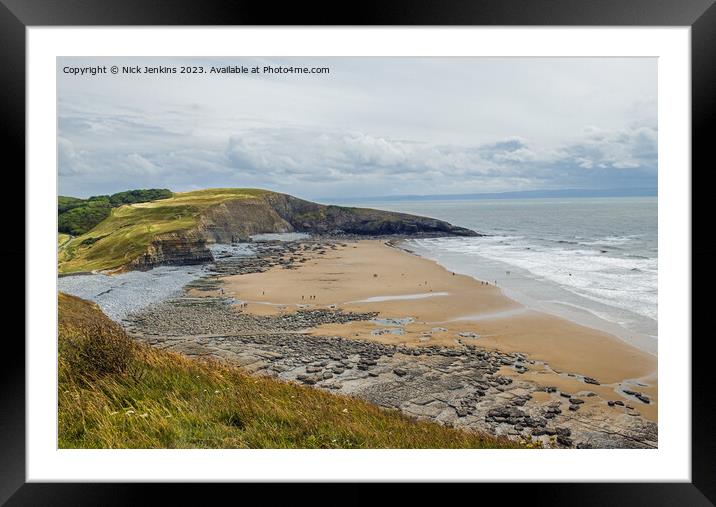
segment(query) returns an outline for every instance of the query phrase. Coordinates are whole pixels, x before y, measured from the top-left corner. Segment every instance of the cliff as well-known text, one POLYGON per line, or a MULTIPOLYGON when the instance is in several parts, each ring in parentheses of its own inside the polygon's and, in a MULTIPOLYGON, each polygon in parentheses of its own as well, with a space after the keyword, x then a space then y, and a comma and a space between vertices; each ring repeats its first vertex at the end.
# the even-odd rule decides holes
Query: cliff
POLYGON ((148 245, 147 250, 127 265, 128 269, 147 270, 159 265, 190 265, 213 261, 213 256, 207 247, 204 238, 194 233, 185 234, 179 233, 171 233, 159 236, 148 245))
POLYGON ((465 228, 454 226, 441 220, 402 213, 382 211, 373 209, 323 205, 304 200, 285 194, 273 194, 265 197, 272 209, 298 232, 303 232, 326 235, 339 235, 343 234, 364 235, 432 235, 477 236, 476 232, 465 228))
POLYGON ((265 233, 301 232, 325 236, 365 236, 390 235, 413 236, 477 236, 476 232, 432 218, 371 209, 324 205, 304 200, 285 194, 256 189, 211 189, 177 194, 173 197, 146 203, 125 205, 112 210, 111 215, 88 232, 65 243, 59 253, 59 273, 100 270, 148 269, 157 265, 196 264, 213 260, 207 244, 248 240, 251 235, 265 233))
POLYGON ((247 240, 250 235, 264 233, 302 232, 327 236, 354 235, 374 236, 379 235, 438 235, 477 236, 475 232, 440 220, 401 213, 383 211, 371 209, 324 205, 304 200, 286 194, 271 193, 258 198, 227 201, 210 208, 200 217, 198 227, 209 241, 220 243, 242 240, 247 240))

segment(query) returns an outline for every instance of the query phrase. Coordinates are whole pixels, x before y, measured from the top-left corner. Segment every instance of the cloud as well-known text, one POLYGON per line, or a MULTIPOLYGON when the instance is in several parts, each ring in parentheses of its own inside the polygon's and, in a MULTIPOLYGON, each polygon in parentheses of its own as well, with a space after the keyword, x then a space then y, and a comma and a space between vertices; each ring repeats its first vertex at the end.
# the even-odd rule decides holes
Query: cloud
MULTIPOLYGON (((583 188, 657 185, 657 150, 655 61, 610 59, 328 59, 314 63, 332 66, 330 77, 296 79, 289 76, 256 79, 228 78, 171 81, 158 77, 79 80, 58 74, 58 157, 61 193, 83 196, 151 186, 185 190, 214 186, 262 186, 307 197, 485 192, 550 188, 583 188)), ((74 63, 90 64, 90 59, 75 59, 74 63)))
POLYGON ((162 172, 162 168, 138 153, 129 153, 126 158, 126 166, 131 169, 131 171, 136 173, 150 175, 162 172))
POLYGON ((86 169, 82 166, 81 157, 77 152, 72 142, 63 136, 58 136, 57 143, 58 141, 58 168, 59 175, 68 177, 77 174, 81 174, 86 169))
POLYGON ((552 179, 551 185, 559 185, 559 178, 576 183, 583 169, 616 171, 641 170, 656 172, 656 129, 643 127, 614 131, 592 128, 586 128, 582 135, 555 149, 541 149, 520 138, 510 138, 493 143, 478 145, 439 145, 388 139, 361 132, 329 132, 298 128, 286 129, 263 129, 245 132, 228 140, 227 157, 233 168, 244 174, 261 175, 276 184, 287 179, 293 182, 337 181, 341 180, 357 182, 368 177, 386 181, 408 179, 423 182, 426 188, 443 185, 458 177, 463 185, 469 186, 478 180, 483 183, 486 178, 514 178, 534 182, 552 179))
POLYGON ((657 163, 657 127, 648 127, 642 126, 611 131, 591 126, 586 128, 580 141, 566 148, 567 155, 572 158, 579 167, 590 169, 594 168, 607 169, 656 169, 657 163))
MULTIPOLYGON (((93 180, 106 178, 122 181, 125 188, 136 186, 137 178, 159 185, 169 179, 184 189, 203 180, 220 182, 224 185, 254 185, 287 191, 310 188, 351 187, 356 193, 374 192, 373 188, 408 189, 422 193, 481 191, 551 187, 593 185, 600 172, 605 182, 620 174, 637 170, 656 175, 656 127, 639 127, 614 131, 593 127, 585 128, 581 135, 554 149, 542 149, 522 138, 509 138, 491 143, 471 145, 435 144, 386 138, 363 132, 335 132, 306 127, 248 129, 230 134, 224 142, 198 147, 203 141, 187 137, 165 138, 150 151, 136 152, 134 144, 112 145, 95 142, 92 150, 78 151, 72 142, 64 137, 58 138, 62 179, 85 178, 91 174, 93 180)), ((125 129, 133 126, 116 124, 108 131, 99 136, 122 136, 125 129)))

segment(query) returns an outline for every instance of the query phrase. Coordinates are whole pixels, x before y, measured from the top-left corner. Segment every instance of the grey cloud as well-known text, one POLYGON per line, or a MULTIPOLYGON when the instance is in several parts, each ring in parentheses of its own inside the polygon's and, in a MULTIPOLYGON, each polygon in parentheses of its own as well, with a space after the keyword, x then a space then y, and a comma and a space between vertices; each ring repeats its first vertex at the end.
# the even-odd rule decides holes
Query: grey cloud
POLYGON ((230 136, 223 149, 178 147, 186 140, 182 138, 149 152, 126 151, 114 145, 78 153, 72 142, 63 137, 59 141, 60 164, 63 178, 102 173, 126 176, 127 186, 137 176, 158 181, 164 176, 187 186, 210 173, 223 178, 230 184, 249 181, 274 188, 285 188, 292 185, 335 184, 343 182, 360 185, 374 179, 388 185, 407 182, 413 187, 475 191, 501 184, 514 188, 529 188, 537 183, 553 186, 556 181, 584 184, 595 180, 594 171, 628 172, 637 169, 656 172, 656 128, 639 127, 627 130, 615 131, 593 128, 586 129, 583 136, 558 149, 540 150, 524 139, 511 139, 480 145, 433 145, 428 143, 397 141, 358 132, 328 132, 308 128, 250 129, 230 136))
MULTIPOLYGON (((211 186, 261 186, 309 197, 417 193, 453 193, 575 187, 655 186, 657 177, 656 64, 652 59, 425 59, 342 58, 338 59, 302 59, 302 63, 332 66, 331 75, 320 78, 264 77, 260 79, 168 80, 156 77, 79 80, 58 74, 58 157, 61 192, 81 196, 149 186, 167 186, 179 191, 211 186)), ((193 64, 236 63, 231 59, 194 59, 193 64)), ((91 59, 74 59, 72 63, 92 64, 91 59)), ((282 64, 290 64, 293 59, 280 59, 282 64)))
POLYGON ((316 176, 328 179, 353 178, 359 174, 387 178, 410 175, 426 182, 441 178, 480 178, 489 177, 538 178, 557 177, 557 173, 572 172, 577 176, 581 169, 599 168, 617 170, 641 169, 656 170, 656 128, 641 127, 622 131, 611 131, 593 128, 587 129, 581 137, 562 147, 549 150, 541 150, 533 147, 525 139, 508 139, 494 143, 474 146, 444 145, 436 146, 425 143, 409 143, 376 137, 360 132, 345 133, 325 132, 297 129, 262 129, 231 138, 227 152, 230 161, 237 170, 260 173, 276 177, 290 177, 297 181, 311 181, 316 176))
POLYGON ((595 127, 588 127, 581 142, 565 148, 567 152, 578 166, 587 169, 597 168, 606 169, 622 169, 651 168, 656 169, 657 163, 657 127, 641 127, 613 131, 609 131, 595 127))

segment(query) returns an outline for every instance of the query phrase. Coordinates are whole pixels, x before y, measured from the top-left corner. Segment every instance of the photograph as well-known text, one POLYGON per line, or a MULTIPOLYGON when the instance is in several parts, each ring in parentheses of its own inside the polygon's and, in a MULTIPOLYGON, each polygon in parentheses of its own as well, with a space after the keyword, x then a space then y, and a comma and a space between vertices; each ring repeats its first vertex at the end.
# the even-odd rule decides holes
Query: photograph
POLYGON ((696 295, 712 285, 714 252, 709 246, 716 0, 445 0, 439 3, 368 1, 352 11, 343 6, 303 3, 280 7, 243 1, 0 0, 0 72, 7 198, 25 203, 7 207, 6 277, 11 290, 7 324, 23 313, 24 339, 8 331, 0 374, 0 506, 144 505, 158 493, 167 503, 204 503, 216 489, 246 495, 246 487, 278 497, 273 484, 322 488, 324 498, 364 504, 372 484, 461 485, 502 501, 528 498, 537 505, 716 505, 714 403, 709 333, 700 327, 711 312, 711 296, 696 295), (344 486, 347 495, 325 495, 324 487, 344 486))
POLYGON ((313 56, 56 56, 57 243, 57 448, 62 449, 360 449, 570 449, 659 449, 658 321, 659 243, 659 59, 653 56, 313 56))

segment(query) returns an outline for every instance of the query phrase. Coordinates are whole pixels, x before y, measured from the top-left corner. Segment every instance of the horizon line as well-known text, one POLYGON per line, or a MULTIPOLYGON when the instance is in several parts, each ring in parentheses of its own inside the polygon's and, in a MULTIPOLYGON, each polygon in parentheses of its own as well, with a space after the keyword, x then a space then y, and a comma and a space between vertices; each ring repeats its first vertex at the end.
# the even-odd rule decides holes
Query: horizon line
POLYGON ((558 196, 567 197, 616 197, 658 196, 658 187, 636 187, 632 188, 579 189, 548 189, 471 193, 449 194, 401 194, 377 195, 349 197, 343 197, 335 196, 314 198, 318 200, 336 200, 340 201, 363 200, 402 200, 459 199, 494 199, 520 196, 525 197, 542 198, 558 196))

